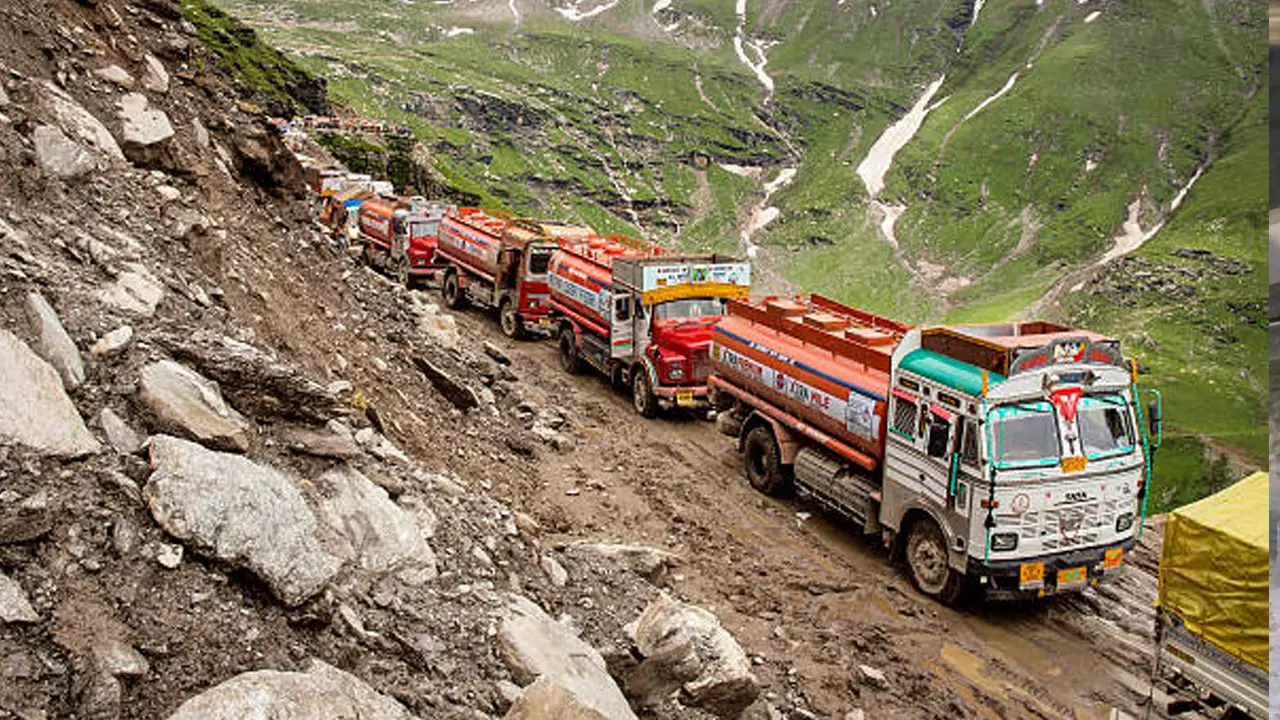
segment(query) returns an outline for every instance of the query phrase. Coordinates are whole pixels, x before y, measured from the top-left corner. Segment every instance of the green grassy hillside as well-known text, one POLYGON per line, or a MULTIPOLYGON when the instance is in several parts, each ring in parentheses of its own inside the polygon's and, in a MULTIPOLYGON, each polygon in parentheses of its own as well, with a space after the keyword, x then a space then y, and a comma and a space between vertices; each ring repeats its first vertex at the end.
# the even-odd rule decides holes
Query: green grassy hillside
MULTIPOLYGON (((742 251, 741 233, 765 205, 766 185, 788 167, 795 179, 767 197, 777 219, 751 234, 766 287, 820 292, 910 321, 995 320, 1035 313, 1083 322, 1124 336, 1152 370, 1149 380, 1167 390, 1169 422, 1187 469, 1171 473, 1169 483, 1196 493, 1197 442, 1223 447, 1244 463, 1265 463, 1255 419, 1265 393, 1262 329, 1236 321, 1228 333, 1219 327, 1263 298, 1257 258, 1243 247, 1255 219, 1251 194, 1231 189, 1238 178, 1265 174, 1265 140, 1250 153, 1253 122, 1266 102, 1261 38, 1266 9, 1260 0, 1138 0, 1123 4, 1058 0, 989 0, 975 16, 974 0, 747 0, 740 28, 734 0, 626 0, 576 23, 567 0, 528 0, 424 3, 227 0, 223 4, 310 71, 328 78, 330 98, 356 111, 409 126, 426 148, 435 176, 467 195, 520 212, 553 215, 688 248, 742 251), (918 101, 927 84, 945 76, 919 131, 895 156, 876 199, 856 171, 880 136, 918 101), (1124 273, 1166 273, 1165 265, 1188 268, 1202 315, 1177 313, 1184 299, 1149 293, 1117 298, 1110 288, 1124 273), (1137 237, 1168 221, 1133 257, 1101 265, 1136 201, 1137 237), (893 246, 881 228, 886 206, 902 208, 893 246), (1204 174, 1170 218, 1171 203, 1200 169, 1204 174), (1250 274, 1223 274, 1226 261, 1249 264, 1250 274), (1170 252, 1207 249, 1213 259, 1170 252)), ((583 0, 576 12, 587 14, 600 3, 583 0)))

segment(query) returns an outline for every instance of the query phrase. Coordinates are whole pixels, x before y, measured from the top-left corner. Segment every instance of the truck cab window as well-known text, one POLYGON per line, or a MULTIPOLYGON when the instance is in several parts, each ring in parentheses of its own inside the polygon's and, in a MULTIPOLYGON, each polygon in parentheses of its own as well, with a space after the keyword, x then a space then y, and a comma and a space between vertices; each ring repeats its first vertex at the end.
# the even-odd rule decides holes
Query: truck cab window
POLYGON ((998 407, 991 412, 990 432, 993 460, 1003 463, 1014 463, 1055 461, 1062 455, 1056 418, 1053 408, 1048 402, 1039 401, 998 407))
POLYGON ((916 435, 916 429, 917 405, 913 402, 895 396, 894 405, 893 427, 897 431, 913 439, 916 435))
POLYGON ((1117 395, 1089 396, 1081 398, 1077 415, 1077 424, 1084 453, 1087 456, 1129 451, 1135 446, 1134 435, 1129 418, 1128 407, 1124 400, 1117 395))
POLYGON ((618 321, 625 321, 630 319, 630 297, 624 296, 615 299, 615 314, 618 321))
POLYGON ((957 442, 964 463, 977 467, 979 460, 979 438, 978 423, 974 418, 962 418, 960 426, 961 432, 957 442))

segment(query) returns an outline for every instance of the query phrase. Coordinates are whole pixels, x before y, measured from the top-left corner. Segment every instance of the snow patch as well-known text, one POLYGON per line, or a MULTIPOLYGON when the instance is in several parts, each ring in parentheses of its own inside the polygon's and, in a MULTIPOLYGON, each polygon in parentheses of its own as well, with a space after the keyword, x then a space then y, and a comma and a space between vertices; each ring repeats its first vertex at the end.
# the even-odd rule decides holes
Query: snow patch
POLYGON ((778 190, 790 184, 794 179, 797 172, 797 168, 783 168, 773 180, 764 185, 764 189, 766 193, 766 199, 768 198, 778 190))
POLYGON ((467 27, 450 27, 445 33, 446 38, 451 38, 462 35, 469 35, 474 34, 475 30, 467 27))
POLYGON ((750 40, 745 37, 746 9, 746 0, 736 0, 735 10, 738 17, 738 24, 733 42, 735 52, 741 62, 752 70, 766 90, 768 95, 771 96, 774 88, 774 83, 771 77, 764 71, 767 61, 763 45, 759 42, 750 40), (746 51, 749 47, 757 56, 757 61, 753 62, 748 56, 746 51))
POLYGON ((1169 218, 1180 206, 1192 187, 1201 176, 1205 168, 1201 166, 1173 198, 1163 220, 1144 233, 1139 222, 1141 207, 1141 195, 1128 206, 1128 217, 1122 225, 1122 234, 1114 239, 1116 243, 1103 257, 1098 265, 1104 265, 1117 258, 1135 251, 1152 238, 1161 230, 1169 218))
POLYGON ((1086 159, 1084 170, 1086 174, 1088 174, 1095 170, 1098 166, 1097 162, 1090 158, 1091 159, 1086 159))
POLYGON ((516 5, 516 0, 508 0, 508 5, 510 10, 514 17, 516 25, 520 23, 521 17, 520 13, 516 5))
MULTIPOLYGON (((793 181, 797 172, 797 168, 790 167, 781 169, 777 176, 763 186, 765 194, 762 200, 756 204, 746 224, 740 233, 743 247, 748 258, 754 259, 758 253, 758 246, 751 240, 752 236, 780 217, 780 210, 776 207, 767 205, 773 194, 793 181)), ((755 173, 751 176, 758 179, 760 168, 751 168, 755 173)), ((722 165, 726 170, 730 168, 722 165)))
POLYGON ((726 163, 718 163, 723 170, 737 176, 754 180, 759 178, 762 169, 758 167, 749 167, 726 163))
POLYGON ((1092 23, 1095 20, 1102 14, 1101 11, 1093 11, 1082 21, 1086 24, 1092 23))
POLYGON ((556 11, 569 21, 576 22, 589 18, 607 11, 611 9, 618 4, 619 0, 611 0, 613 1, 595 7, 585 12, 580 11, 576 6, 567 8, 563 7, 554 8, 556 11))
POLYGON ((671 6, 673 0, 657 0, 653 5, 651 14, 656 15, 671 6))
POLYGON ((884 189, 884 179, 891 166, 893 158, 917 133, 930 109, 928 103, 940 88, 945 79, 944 75, 928 85, 924 93, 910 110, 902 118, 885 130, 872 146, 864 160, 858 166, 856 172, 863 180, 868 192, 873 199, 884 189))
POLYGON ((984 100, 973 110, 965 116, 963 120, 967 121, 996 100, 1005 94, 1014 86, 1019 74, 1018 72, 1014 72, 1004 85, 996 92, 984 100))
POLYGON ((980 12, 986 0, 975 0, 970 26, 971 27, 977 22, 980 12))
POLYGON ((874 18, 878 17, 878 13, 877 8, 873 5, 871 6, 870 7, 870 11, 873 18, 874 18))

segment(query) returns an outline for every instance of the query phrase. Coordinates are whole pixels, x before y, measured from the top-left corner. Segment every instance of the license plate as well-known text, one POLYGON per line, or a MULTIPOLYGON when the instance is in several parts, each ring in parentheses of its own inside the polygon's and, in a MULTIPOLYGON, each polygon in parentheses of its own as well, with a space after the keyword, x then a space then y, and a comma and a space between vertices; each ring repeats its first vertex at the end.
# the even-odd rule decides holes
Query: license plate
POLYGON ((1077 567, 1058 571, 1057 576, 1057 587, 1061 589, 1082 585, 1086 583, 1087 579, 1087 567, 1077 567))
POLYGON ((1108 569, 1117 567, 1122 564, 1123 554, 1123 548, 1113 548, 1106 551, 1104 557, 1104 567, 1108 569))
POLYGON ((1025 563, 1020 565, 1020 589, 1031 589, 1043 587, 1044 577, 1044 564, 1041 562, 1025 563))
POLYGON ((679 406, 686 407, 694 405, 693 393, 689 391, 681 391, 677 393, 677 403, 679 406))
POLYGON ((548 326, 552 324, 550 318, 542 317, 537 320, 537 324, 540 326, 548 326))

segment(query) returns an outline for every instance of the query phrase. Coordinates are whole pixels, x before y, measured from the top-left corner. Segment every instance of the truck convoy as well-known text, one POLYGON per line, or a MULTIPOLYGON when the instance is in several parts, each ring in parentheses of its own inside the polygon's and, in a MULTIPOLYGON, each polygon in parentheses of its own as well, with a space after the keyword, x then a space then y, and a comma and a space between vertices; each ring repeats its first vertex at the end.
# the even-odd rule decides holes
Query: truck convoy
POLYGON ((422 202, 398 199, 380 199, 363 202, 358 209, 358 224, 362 248, 362 258, 368 265, 392 272, 400 284, 410 287, 418 281, 434 277, 443 267, 435 259, 440 224, 451 206, 441 202, 422 202))
POLYGON ((791 488, 882 537, 895 559, 905 559, 912 582, 924 593, 948 603, 958 603, 974 590, 992 597, 1040 596, 1092 586, 1119 570, 1145 512, 1153 455, 1161 434, 1159 395, 1143 413, 1136 384, 1136 364, 1121 357, 1117 341, 1097 334, 1042 322, 915 328, 817 296, 729 301, 726 316, 713 330, 711 387, 720 431, 737 438, 749 483, 769 495, 791 488))
POLYGON ((579 373, 584 361, 609 377, 616 387, 631 386, 634 408, 643 417, 654 417, 662 408, 708 408, 709 349, 713 325, 722 318, 725 299, 747 296, 750 284, 750 263, 718 255, 667 255, 655 244, 620 236, 604 237, 596 235, 562 240, 550 263, 550 305, 558 321, 559 357, 565 371, 579 373))
POLYGON ((435 258, 446 266, 441 289, 446 305, 452 309, 459 309, 472 301, 497 309, 503 333, 512 338, 522 337, 530 327, 550 328, 551 324, 547 282, 548 267, 559 240, 592 235, 591 229, 550 222, 514 218, 492 211, 463 207, 449 213, 442 222, 435 258))
POLYGON ((1268 715, 1269 628, 1268 545, 1268 475, 1260 471, 1214 495, 1170 512, 1166 519, 1160 563, 1156 624, 1158 655, 1155 680, 1169 684, 1176 699, 1169 709, 1171 714, 1201 706, 1216 706, 1240 716, 1264 720, 1268 715))

